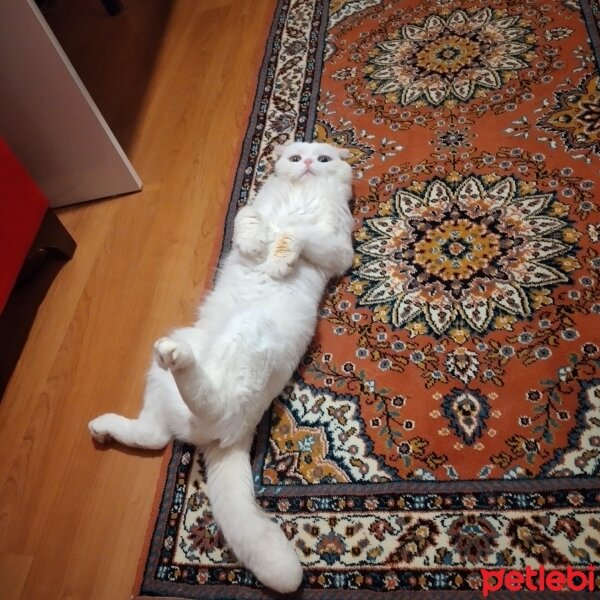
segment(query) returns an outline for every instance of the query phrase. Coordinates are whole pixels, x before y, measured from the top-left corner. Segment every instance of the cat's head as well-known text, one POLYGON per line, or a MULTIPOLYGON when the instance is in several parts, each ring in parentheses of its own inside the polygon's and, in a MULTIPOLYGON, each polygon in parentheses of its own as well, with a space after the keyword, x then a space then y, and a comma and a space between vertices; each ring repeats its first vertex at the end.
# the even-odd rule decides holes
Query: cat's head
POLYGON ((277 159, 275 166, 275 171, 278 175, 293 181, 299 181, 319 177, 334 177, 346 183, 350 183, 352 179, 352 171, 350 166, 344 159, 350 157, 350 151, 324 143, 314 142, 297 142, 289 143, 275 148, 274 152, 277 159))

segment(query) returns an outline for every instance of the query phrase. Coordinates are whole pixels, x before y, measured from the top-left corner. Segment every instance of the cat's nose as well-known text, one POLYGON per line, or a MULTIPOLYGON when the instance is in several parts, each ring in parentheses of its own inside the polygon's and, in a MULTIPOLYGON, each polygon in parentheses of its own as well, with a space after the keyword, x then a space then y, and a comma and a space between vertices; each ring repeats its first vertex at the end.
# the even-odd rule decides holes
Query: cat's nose
POLYGON ((305 158, 303 162, 308 166, 310 166, 313 162, 313 160, 309 158, 305 158))

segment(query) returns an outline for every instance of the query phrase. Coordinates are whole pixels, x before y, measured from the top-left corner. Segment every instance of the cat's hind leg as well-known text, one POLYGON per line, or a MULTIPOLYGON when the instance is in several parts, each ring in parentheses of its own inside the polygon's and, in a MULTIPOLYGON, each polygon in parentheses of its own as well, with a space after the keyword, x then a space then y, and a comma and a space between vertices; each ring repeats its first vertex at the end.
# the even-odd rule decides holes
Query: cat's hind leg
POLYGON ((88 427, 93 438, 98 442, 104 444, 112 439, 127 446, 149 449, 163 449, 171 440, 171 436, 156 421, 144 419, 142 414, 136 419, 130 419, 114 413, 108 413, 91 420, 88 427))
POLYGON ((210 399, 217 395, 215 388, 210 378, 196 358, 191 346, 185 341, 165 337, 158 340, 154 346, 156 361, 162 369, 171 371, 180 394, 182 398, 192 412, 197 415, 202 416, 208 411, 210 417, 210 399))
POLYGON ((169 389, 169 382, 161 379, 166 379, 163 373, 158 369, 149 371, 144 398, 144 403, 139 415, 135 420, 113 413, 104 414, 92 420, 88 425, 89 430, 93 438, 100 443, 106 443, 112 439, 127 446, 150 449, 162 449, 173 439, 172 430, 166 417, 161 410, 165 398, 177 393, 177 389, 169 389))
POLYGON ((223 331, 211 339, 210 348, 202 350, 203 345, 191 345, 175 331, 171 337, 159 339, 155 345, 156 361, 160 367, 171 372, 181 397, 191 412, 208 423, 224 422, 243 412, 258 412, 258 416, 253 414, 252 419, 258 419, 266 407, 261 402, 252 408, 265 394, 265 386, 272 370, 271 345, 265 337, 275 336, 275 327, 263 312, 257 309, 240 313, 232 317, 223 331))

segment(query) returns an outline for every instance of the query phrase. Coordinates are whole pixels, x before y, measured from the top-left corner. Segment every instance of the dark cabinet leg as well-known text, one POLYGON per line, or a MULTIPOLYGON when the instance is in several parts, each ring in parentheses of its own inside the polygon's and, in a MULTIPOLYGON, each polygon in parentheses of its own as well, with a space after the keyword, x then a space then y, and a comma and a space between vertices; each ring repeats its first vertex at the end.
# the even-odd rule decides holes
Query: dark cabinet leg
POLYGON ((31 248, 17 280, 17 287, 32 277, 49 262, 63 262, 70 259, 75 251, 76 243, 51 209, 47 210, 31 248))
POLYGON ((76 246, 75 242, 51 209, 48 209, 26 259, 10 297, 0 316, 0 399, 16 365, 36 315, 38 308, 60 269, 73 255, 76 246))
POLYGON ((101 0, 105 8, 109 15, 114 16, 120 13, 123 8, 121 0, 101 0))

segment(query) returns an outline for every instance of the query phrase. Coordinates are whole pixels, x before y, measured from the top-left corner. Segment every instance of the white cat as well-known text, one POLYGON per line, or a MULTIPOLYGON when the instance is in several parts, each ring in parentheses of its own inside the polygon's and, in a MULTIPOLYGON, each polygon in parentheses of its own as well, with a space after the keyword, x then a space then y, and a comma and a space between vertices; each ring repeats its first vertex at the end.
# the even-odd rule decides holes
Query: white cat
POLYGON ((116 414, 104 414, 89 423, 92 436, 101 443, 111 438, 129 446, 158 449, 177 439, 202 447, 207 469, 207 492, 215 518, 235 556, 265 585, 280 592, 293 592, 301 583, 303 567, 283 531, 260 510, 255 501, 249 451, 255 429, 265 410, 289 381, 313 336, 319 305, 328 279, 343 274, 353 263, 352 233, 353 219, 348 206, 351 195, 351 167, 344 161, 349 151, 320 143, 293 142, 277 149, 275 171, 264 184, 253 203, 239 210, 235 220, 232 249, 224 262, 213 289, 200 306, 195 326, 181 329, 155 342, 155 360, 149 371, 143 407, 137 419, 129 419, 116 414))

